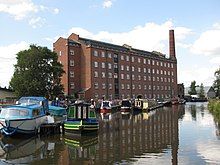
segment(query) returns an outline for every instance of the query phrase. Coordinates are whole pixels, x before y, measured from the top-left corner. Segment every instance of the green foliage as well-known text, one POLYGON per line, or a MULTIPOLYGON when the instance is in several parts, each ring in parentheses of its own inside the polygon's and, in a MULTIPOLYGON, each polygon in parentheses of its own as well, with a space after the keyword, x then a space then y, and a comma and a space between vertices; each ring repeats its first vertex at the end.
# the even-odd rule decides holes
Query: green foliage
POLYGON ((199 97, 201 98, 205 98, 205 93, 203 83, 201 83, 199 93, 199 97))
POLYGON ((220 98, 220 68, 216 70, 214 74, 215 76, 215 80, 213 85, 216 93, 216 96, 220 98))
POLYGON ((190 90, 187 92, 191 95, 196 95, 197 94, 196 87, 196 81, 192 81, 190 86, 190 90))
POLYGON ((58 63, 58 55, 47 48, 34 45, 30 45, 30 49, 21 51, 17 55, 17 63, 15 66, 15 71, 12 78, 10 82, 10 86, 15 92, 18 97, 25 96, 37 96, 54 97, 62 93, 63 87, 60 82, 61 82, 61 77, 64 72, 62 68, 62 64, 58 63))
POLYGON ((220 100, 219 99, 217 100, 209 100, 208 107, 209 111, 214 115, 215 121, 216 119, 219 123, 220 121, 220 100))

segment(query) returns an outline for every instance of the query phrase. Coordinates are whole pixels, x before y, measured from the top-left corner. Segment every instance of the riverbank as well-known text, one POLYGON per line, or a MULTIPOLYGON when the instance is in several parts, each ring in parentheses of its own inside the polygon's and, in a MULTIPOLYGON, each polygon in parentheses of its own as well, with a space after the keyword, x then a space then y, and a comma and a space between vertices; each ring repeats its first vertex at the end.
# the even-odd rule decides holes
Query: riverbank
POLYGON ((220 99, 212 99, 214 100, 209 100, 208 107, 209 111, 213 114, 216 119, 218 119, 219 122, 220 120, 220 99))

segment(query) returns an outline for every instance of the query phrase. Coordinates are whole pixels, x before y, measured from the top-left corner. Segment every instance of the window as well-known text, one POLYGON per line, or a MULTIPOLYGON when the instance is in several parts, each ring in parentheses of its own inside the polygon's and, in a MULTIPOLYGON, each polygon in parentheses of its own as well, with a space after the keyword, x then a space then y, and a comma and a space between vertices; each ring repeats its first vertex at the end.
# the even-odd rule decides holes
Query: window
POLYGON ((141 76, 139 74, 138 76, 138 80, 141 80, 141 76))
POLYGON ((168 71, 167 74, 170 75, 170 71, 168 71))
POLYGON ((98 67, 98 62, 94 62, 94 67, 98 67))
POLYGON ((135 85, 133 83, 132 88, 133 89, 135 89, 135 85))
POLYGON ((114 73, 114 78, 118 78, 118 74, 116 73, 114 73))
POLYGON ((94 73, 94 77, 98 77, 98 72, 96 70, 94 73))
POLYGON ((121 79, 124 79, 124 74, 121 74, 121 79))
POLYGON ((136 79, 135 78, 135 75, 132 74, 132 80, 136 79))
POLYGON ((102 78, 105 78, 105 72, 102 72, 102 78))
POLYGON ((72 71, 70 71, 70 77, 74 78, 72 77, 74 77, 74 72, 72 71))
POLYGON ((110 63, 108 63, 108 69, 111 69, 112 68, 112 64, 110 63))
POLYGON ((160 74, 163 74, 163 70, 162 69, 160 74))
POLYGON ((154 60, 152 60, 152 65, 154 65, 154 60))
POLYGON ((138 57, 138 63, 142 62, 141 61, 140 57, 139 59, 138 57))
POLYGON ((141 72, 141 68, 138 68, 138 72, 141 72))
POLYGON ((108 58, 111 58, 112 57, 111 53, 108 53, 108 58))
POLYGON ((74 50, 72 48, 70 51, 70 55, 74 55, 74 50))
POLYGON ((124 56, 122 54, 121 56, 121 60, 124 60, 124 56))
POLYGON ((121 89, 124 89, 124 84, 121 84, 121 89))
POLYGON ((102 58, 103 57, 105 57, 105 52, 103 50, 101 53, 102 58))
POLYGON ((131 58, 132 63, 133 61, 134 63, 134 59, 135 60, 133 56, 131 58))
POLYGON ((112 73, 108 73, 108 78, 112 78, 112 73))
POLYGON ((99 96, 96 92, 95 94, 95 98, 98 99, 99 96))
POLYGON ((105 89, 106 88, 106 84, 104 83, 102 83, 102 89, 105 89))
POLYGON ((160 66, 163 66, 163 63, 161 61, 160 66))
POLYGON ((157 79, 158 83, 160 79, 159 78, 158 76, 157 79))
POLYGON ((143 59, 143 63, 146 64, 146 59, 143 59))
POLYGON ((126 70, 129 71, 129 66, 126 66, 126 70))
POLYGON ((129 80, 130 79, 130 75, 128 73, 126 76, 127 80, 129 80))
POLYGON ((148 76, 148 80, 151 81, 151 76, 148 76))
POLYGON ((150 67, 148 70, 149 75, 151 72, 150 67))
POLYGON ((118 65, 116 64, 114 64, 114 68, 118 68, 118 65))
POLYGON ((94 50, 93 54, 95 54, 93 55, 97 57, 98 55, 98 51, 94 50))
POLYGON ((153 75, 155 73, 153 68, 152 71, 153 75))
POLYGON ((127 84, 127 89, 130 89, 130 84, 127 84))
POLYGON ((163 82, 163 77, 161 77, 161 82, 163 82))
POLYGON ((74 60, 70 60, 70 66, 74 66, 74 60))
POLYGON ((171 73, 172 77, 174 74, 172 71, 171 73))
POLYGON ((167 63, 167 67, 170 67, 170 63, 167 63))
POLYGON ((149 84, 148 89, 151 90, 151 85, 150 86, 149 84))
POLYGON ((121 65, 121 70, 124 70, 124 65, 121 65))
POLYGON ((157 74, 159 74, 159 70, 157 68, 157 74))
POLYGON ((59 51, 59 55, 61 56, 62 55, 62 51, 59 51))
POLYGON ((109 87, 110 91, 112 88, 112 84, 110 82, 109 87))
POLYGON ((129 61, 129 56, 126 56, 126 61, 129 61))
POLYGON ((148 63, 150 66, 151 62, 148 58, 148 63))
POLYGON ((171 68, 173 68, 173 64, 171 62, 171 68))
POLYGON ((105 64, 106 63, 102 62, 102 68, 105 68, 105 64))
POLYGON ((146 68, 144 68, 144 73, 146 73, 146 68))
POLYGON ((145 75, 144 78, 145 82, 147 78, 146 77, 145 75))
POLYGON ((97 89, 98 89, 98 83, 96 81, 94 84, 94 88, 97 89))
POLYGON ((159 66, 159 62, 157 60, 157 66, 159 66))
POLYGON ((138 88, 140 91, 141 89, 141 85, 139 83, 138 88))
POLYGON ((75 88, 75 84, 73 83, 70 84, 70 89, 74 89, 75 88))
POLYGON ((153 81, 155 81, 155 77, 153 77, 153 81))
POLYGON ((132 72, 136 71, 135 70, 135 69, 132 65, 132 72))
POLYGON ((166 75, 166 71, 164 71, 164 75, 166 75))

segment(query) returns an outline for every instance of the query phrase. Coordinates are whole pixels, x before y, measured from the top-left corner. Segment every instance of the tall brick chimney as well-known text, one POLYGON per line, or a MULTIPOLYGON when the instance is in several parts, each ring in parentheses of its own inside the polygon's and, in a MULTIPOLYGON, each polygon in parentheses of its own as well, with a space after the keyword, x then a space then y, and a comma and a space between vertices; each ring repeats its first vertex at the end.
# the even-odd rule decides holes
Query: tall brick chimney
POLYGON ((176 59, 175 45, 174 30, 169 30, 169 51, 170 59, 176 59))

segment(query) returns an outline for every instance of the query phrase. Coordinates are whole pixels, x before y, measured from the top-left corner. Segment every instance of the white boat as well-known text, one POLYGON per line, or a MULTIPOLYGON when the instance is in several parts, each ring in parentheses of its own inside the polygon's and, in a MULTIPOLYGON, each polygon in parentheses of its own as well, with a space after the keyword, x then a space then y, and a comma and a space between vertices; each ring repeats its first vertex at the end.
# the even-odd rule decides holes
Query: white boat
POLYGON ((39 133, 40 130, 40 126, 43 124, 48 123, 47 119, 48 107, 48 101, 43 97, 22 97, 17 103, 16 105, 7 106, 3 108, 1 108, 0 119, 0 127, 1 133, 9 136, 17 134, 35 134, 39 133))

